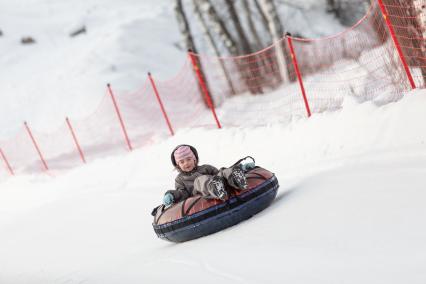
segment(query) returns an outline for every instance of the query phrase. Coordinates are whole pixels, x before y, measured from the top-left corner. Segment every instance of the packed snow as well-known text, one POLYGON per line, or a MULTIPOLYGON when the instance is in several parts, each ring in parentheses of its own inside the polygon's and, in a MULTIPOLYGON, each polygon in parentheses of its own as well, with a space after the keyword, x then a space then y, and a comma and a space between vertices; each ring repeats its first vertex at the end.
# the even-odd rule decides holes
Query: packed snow
MULTIPOLYGON (((346 97, 342 109, 284 121, 280 110, 268 113, 270 123, 262 125, 225 126, 221 129, 201 128, 181 129, 172 137, 123 155, 105 156, 82 166, 59 173, 20 175, 3 180, 0 184, 0 283, 240 283, 424 283, 426 279, 426 191, 426 112, 426 95, 424 89, 405 93, 401 100, 380 106, 346 97), (226 167, 245 155, 254 156, 257 164, 275 173, 280 183, 279 194, 271 206, 250 219, 218 233, 182 244, 174 244, 158 239, 152 228, 151 209, 161 203, 163 193, 173 187, 176 173, 170 162, 170 151, 181 142, 191 144, 198 149, 201 162, 226 167)), ((54 127, 55 122, 48 119, 71 111, 80 116, 89 111, 104 93, 104 83, 109 81, 123 89, 139 87, 146 70, 156 68, 163 77, 176 71, 184 54, 170 44, 179 37, 170 23, 172 12, 168 3, 157 1, 105 1, 93 0, 73 3, 43 0, 0 2, 1 28, 5 34, 0 39, 1 56, 0 89, 5 101, 1 105, 3 136, 13 133, 22 120, 31 119, 41 127, 54 127), (19 46, 17 35, 25 31, 24 26, 40 40, 33 46, 19 46), (66 34, 83 23, 90 23, 87 34, 72 40, 66 34), (159 61, 141 57, 142 52, 159 53, 159 61), (143 40, 143 29, 154 26, 158 33, 146 33, 147 39, 143 40), (158 46, 152 51, 147 45, 158 46)), ((242 96, 226 101, 218 111, 219 119, 245 104, 277 99, 277 92, 257 98, 242 96)))

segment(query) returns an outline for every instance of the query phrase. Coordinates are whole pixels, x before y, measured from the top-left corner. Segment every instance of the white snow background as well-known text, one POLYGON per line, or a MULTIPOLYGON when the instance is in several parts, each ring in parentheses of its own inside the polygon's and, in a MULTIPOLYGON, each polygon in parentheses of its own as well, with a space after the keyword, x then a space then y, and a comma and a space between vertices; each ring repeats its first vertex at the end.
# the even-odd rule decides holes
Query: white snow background
MULTIPOLYGON (((422 89, 405 94, 402 100, 379 107, 369 101, 361 104, 346 98, 343 109, 281 124, 279 112, 270 114, 270 124, 262 127, 225 127, 220 130, 198 128, 180 130, 174 137, 121 156, 105 157, 58 175, 20 175, 0 182, 0 284, 31 283, 373 283, 426 283, 426 277, 426 112, 426 94, 422 89), (169 160, 171 150, 179 143, 190 143, 198 149, 202 162, 225 167, 244 155, 254 156, 258 164, 275 173, 280 183, 278 196, 271 206, 250 219, 224 231, 182 244, 174 244, 158 239, 152 229, 150 210, 161 202, 164 191, 172 188, 175 175, 169 160)), ((105 84, 109 82, 121 89, 133 90, 141 86, 148 70, 165 79, 177 72, 186 55, 172 46, 179 38, 169 1, 103 0, 68 1, 32 0, 0 1, 0 28, 4 34, 0 39, 0 135, 9 138, 27 119, 39 130, 56 128, 55 120, 62 120, 65 114, 83 117, 95 107, 105 92, 105 84), (67 34, 86 23, 88 33, 71 39, 67 34), (19 45, 20 36, 33 35, 38 43, 30 46, 19 45)), ((255 100, 243 96, 228 101, 218 110, 219 118, 235 107, 255 100)), ((320 31, 337 29, 331 19, 320 31)))

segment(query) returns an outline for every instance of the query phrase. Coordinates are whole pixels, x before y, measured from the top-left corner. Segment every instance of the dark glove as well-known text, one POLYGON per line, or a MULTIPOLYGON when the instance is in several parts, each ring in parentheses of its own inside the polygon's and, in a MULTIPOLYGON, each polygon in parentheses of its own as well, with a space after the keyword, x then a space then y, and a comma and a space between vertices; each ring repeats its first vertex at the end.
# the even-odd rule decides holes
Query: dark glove
POLYGON ((152 210, 151 214, 152 216, 156 216, 157 212, 162 205, 156 207, 152 210))
POLYGON ((169 205, 173 204, 174 200, 174 196, 170 193, 166 193, 163 198, 163 204, 166 206, 171 206, 169 205))

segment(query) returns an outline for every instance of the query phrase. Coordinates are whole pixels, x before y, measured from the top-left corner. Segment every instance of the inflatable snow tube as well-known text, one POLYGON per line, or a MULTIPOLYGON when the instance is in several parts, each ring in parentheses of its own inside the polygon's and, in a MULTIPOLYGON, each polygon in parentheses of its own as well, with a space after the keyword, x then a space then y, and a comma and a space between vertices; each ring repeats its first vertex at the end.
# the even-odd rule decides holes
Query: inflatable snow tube
POLYGON ((260 167, 257 167, 246 173, 248 187, 246 190, 240 191, 229 189, 230 193, 228 199, 224 201, 213 199, 205 199, 198 195, 187 199, 168 208, 162 206, 158 207, 154 215, 153 229, 159 238, 175 242, 182 242, 194 239, 214 233, 234 225, 251 217, 264 209, 270 205, 276 196, 279 185, 277 179, 274 174, 260 167))

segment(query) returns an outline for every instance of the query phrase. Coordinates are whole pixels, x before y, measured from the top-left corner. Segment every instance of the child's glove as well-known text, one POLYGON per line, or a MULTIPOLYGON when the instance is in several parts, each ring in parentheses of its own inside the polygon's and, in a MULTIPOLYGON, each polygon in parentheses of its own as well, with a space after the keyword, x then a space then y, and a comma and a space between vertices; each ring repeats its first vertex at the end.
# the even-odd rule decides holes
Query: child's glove
POLYGON ((254 168, 255 168, 255 164, 254 162, 251 162, 247 163, 241 164, 241 169, 245 172, 246 172, 254 168))
POLYGON ((166 193, 163 198, 163 203, 165 206, 169 206, 169 205, 173 204, 174 198, 174 196, 170 193, 166 193))

